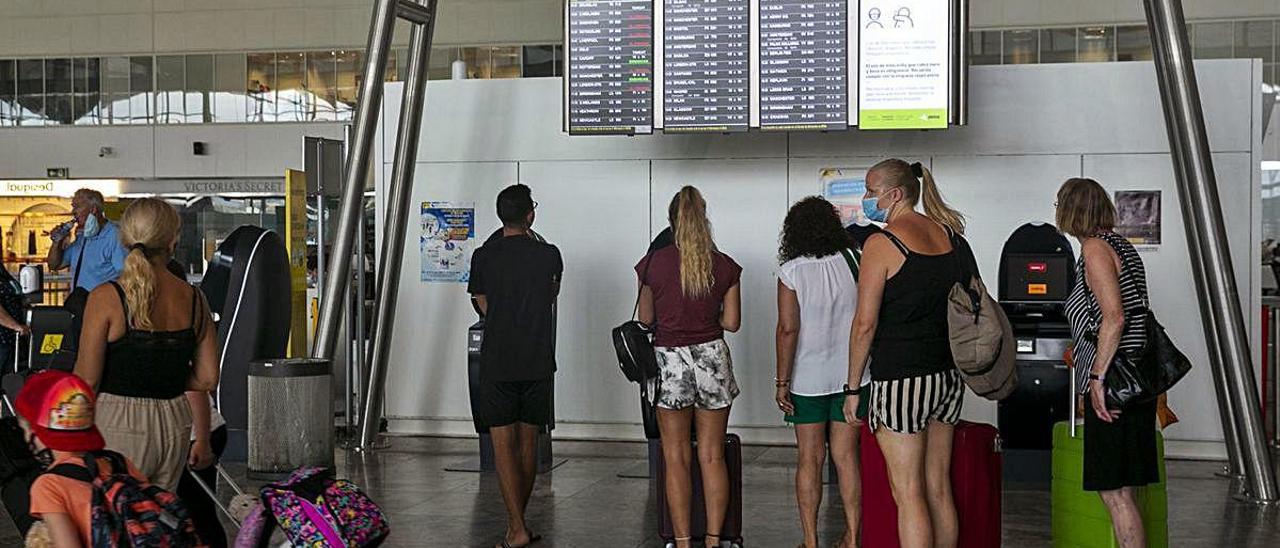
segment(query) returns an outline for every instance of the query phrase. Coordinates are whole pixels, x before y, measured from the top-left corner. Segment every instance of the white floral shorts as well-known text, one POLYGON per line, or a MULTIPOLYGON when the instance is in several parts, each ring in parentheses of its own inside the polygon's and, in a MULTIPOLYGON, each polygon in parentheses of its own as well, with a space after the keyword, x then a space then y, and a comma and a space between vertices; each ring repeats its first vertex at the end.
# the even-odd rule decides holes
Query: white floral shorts
POLYGON ((717 410, 729 407, 740 391, 734 378, 729 348, 722 338, 710 342, 681 347, 655 347, 660 374, 658 378, 657 406, 665 409, 678 410, 692 407, 705 410, 717 410))

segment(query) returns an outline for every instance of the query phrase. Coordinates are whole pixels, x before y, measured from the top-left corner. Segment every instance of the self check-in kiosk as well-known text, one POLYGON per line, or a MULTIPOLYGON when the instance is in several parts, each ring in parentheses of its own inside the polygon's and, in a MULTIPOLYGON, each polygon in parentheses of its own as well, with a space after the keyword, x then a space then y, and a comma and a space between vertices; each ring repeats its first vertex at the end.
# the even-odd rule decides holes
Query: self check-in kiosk
POLYGON ((1065 358, 1072 342, 1063 304, 1075 284, 1074 253, 1068 240, 1054 226, 1046 224, 1026 224, 1016 229, 1006 242, 1001 255, 999 275, 999 300, 1011 322, 1016 340, 1019 384, 1015 392, 998 404, 998 423, 1005 452, 1004 457, 1005 479, 1012 482, 1047 484, 1051 478, 1052 427, 1055 422, 1067 420, 1068 413, 1066 393, 1070 390, 1070 376, 1065 358))

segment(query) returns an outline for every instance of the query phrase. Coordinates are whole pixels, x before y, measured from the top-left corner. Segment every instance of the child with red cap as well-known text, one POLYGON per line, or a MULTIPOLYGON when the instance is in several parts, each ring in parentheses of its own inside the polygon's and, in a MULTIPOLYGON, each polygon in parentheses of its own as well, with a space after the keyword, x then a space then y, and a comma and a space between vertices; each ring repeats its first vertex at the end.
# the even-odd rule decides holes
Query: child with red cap
MULTIPOLYGON (((85 382, 73 374, 53 370, 37 373, 29 377, 18 394, 14 404, 21 423, 29 434, 34 436, 33 449, 46 463, 48 469, 63 464, 83 465, 93 452, 104 450, 105 442, 95 425, 95 394, 85 382)), ((59 548, 91 546, 91 512, 92 484, 53 473, 44 473, 32 484, 30 513, 45 522, 53 545, 59 548)), ((129 474, 142 482, 146 478, 126 459, 129 474)))

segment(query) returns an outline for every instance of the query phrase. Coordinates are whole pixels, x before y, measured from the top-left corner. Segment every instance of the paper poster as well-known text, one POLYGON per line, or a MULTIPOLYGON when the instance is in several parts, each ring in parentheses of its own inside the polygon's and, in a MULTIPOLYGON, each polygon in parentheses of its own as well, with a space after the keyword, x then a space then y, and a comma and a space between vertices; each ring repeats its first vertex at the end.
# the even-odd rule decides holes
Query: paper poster
POLYGON ((475 241, 475 214, 474 203, 438 202, 423 202, 421 212, 420 254, 421 258, 421 282, 469 282, 471 252, 475 241))
POLYGON ((833 204, 839 213, 844 227, 856 223, 866 223, 861 202, 866 190, 866 168, 824 168, 819 171, 819 176, 823 197, 833 204))
POLYGON ((948 123, 950 64, 949 46, 950 4, 947 0, 868 0, 860 3, 859 53, 861 59, 858 78, 860 88, 858 103, 859 129, 913 129, 946 128, 948 123))
POLYGON ((1157 246, 1161 244, 1161 191, 1118 191, 1114 193, 1117 214, 1115 231, 1136 246, 1157 246))

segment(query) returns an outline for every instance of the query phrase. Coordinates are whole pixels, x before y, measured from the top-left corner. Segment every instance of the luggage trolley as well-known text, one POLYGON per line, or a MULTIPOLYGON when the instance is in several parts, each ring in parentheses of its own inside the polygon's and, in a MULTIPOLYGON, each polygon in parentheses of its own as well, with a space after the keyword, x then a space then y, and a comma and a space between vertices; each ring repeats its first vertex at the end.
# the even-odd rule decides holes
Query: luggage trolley
POLYGON ((997 420, 1004 447, 1004 475, 1007 481, 1047 486, 1051 478, 1051 455, 1053 424, 1067 420, 1068 407, 1060 395, 1070 389, 1070 374, 1067 368, 1066 355, 1070 348, 1071 337, 1063 306, 1075 283, 1074 253, 1069 241, 1053 225, 1028 223, 1015 230, 1006 242, 1001 254, 998 285, 998 298, 1013 327, 1016 343, 1019 384, 1014 393, 999 403, 997 420))

